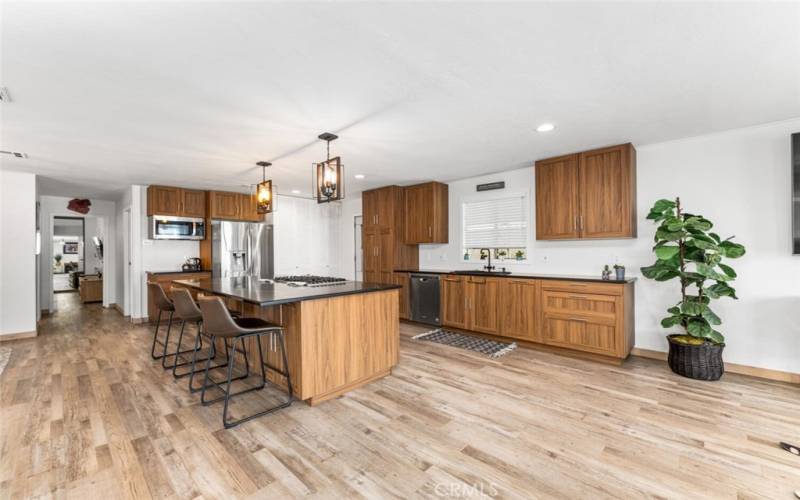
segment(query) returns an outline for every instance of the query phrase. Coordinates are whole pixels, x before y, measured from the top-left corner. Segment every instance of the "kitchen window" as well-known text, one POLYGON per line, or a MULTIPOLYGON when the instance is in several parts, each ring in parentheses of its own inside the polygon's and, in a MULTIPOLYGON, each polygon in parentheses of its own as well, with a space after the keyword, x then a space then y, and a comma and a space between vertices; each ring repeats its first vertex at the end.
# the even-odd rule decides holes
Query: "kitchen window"
POLYGON ((507 195, 502 197, 472 201, 465 201, 462 205, 463 237, 463 253, 465 261, 478 261, 487 259, 487 250, 491 252, 492 260, 505 261, 522 261, 527 259, 528 222, 527 195, 507 195))

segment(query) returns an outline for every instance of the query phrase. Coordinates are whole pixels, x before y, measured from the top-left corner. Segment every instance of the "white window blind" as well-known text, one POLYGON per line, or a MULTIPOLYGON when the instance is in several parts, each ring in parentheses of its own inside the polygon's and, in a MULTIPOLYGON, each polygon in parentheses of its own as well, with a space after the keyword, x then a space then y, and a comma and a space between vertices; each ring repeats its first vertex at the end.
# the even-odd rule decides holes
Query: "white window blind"
POLYGON ((525 248, 527 244, 527 236, 528 220, 525 196, 511 196, 500 198, 463 203, 463 232, 465 248, 525 248))

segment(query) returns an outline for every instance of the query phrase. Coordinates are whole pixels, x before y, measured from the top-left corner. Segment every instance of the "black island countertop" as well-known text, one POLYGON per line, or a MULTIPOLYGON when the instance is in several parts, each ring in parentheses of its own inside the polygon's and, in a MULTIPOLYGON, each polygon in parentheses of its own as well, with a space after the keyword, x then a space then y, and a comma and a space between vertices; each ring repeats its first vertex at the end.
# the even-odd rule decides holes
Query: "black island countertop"
POLYGON ((269 306, 310 300, 396 289, 400 288, 400 285, 349 281, 320 287, 302 286, 297 287, 281 283, 269 283, 246 277, 244 278, 225 278, 183 279, 173 280, 174 283, 208 293, 224 296, 265 307, 269 306))
POLYGON ((612 278, 608 280, 604 280, 598 276, 572 275, 564 275, 510 272, 512 274, 488 274, 482 273, 478 270, 470 271, 472 270, 441 270, 419 269, 395 269, 395 272, 404 273, 437 274, 459 275, 466 276, 479 276, 503 278, 532 279, 560 280, 573 281, 623 284, 624 283, 631 283, 636 281, 636 277, 627 277, 623 280, 616 280, 612 270, 612 278))

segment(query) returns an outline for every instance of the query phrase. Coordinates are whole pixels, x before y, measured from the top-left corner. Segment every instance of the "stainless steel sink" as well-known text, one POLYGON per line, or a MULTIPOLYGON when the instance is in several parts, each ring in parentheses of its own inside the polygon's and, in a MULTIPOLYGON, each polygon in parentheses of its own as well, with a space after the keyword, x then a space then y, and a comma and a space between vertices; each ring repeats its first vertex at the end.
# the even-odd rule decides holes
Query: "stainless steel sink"
POLYGON ((497 271, 475 270, 458 270, 453 272, 453 274, 464 275, 510 275, 513 274, 509 271, 497 271))

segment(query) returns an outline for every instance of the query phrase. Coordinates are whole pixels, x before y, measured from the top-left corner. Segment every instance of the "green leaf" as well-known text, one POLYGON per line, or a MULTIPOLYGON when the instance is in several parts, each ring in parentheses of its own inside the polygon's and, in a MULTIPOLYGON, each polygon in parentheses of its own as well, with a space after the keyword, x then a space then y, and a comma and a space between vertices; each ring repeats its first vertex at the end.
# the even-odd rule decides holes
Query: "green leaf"
POLYGON ((666 210, 671 209, 676 207, 676 203, 674 201, 666 199, 661 199, 656 201, 653 206, 651 210, 652 211, 664 212, 666 210))
POLYGON ((730 278, 727 275, 721 274, 708 265, 703 263, 696 263, 696 269, 697 273, 708 278, 713 279, 719 281, 726 281, 730 278))
POLYGON ((678 254, 680 249, 678 246, 663 246, 656 249, 655 252, 659 260, 668 260, 678 254))
POLYGON ((705 319, 691 319, 688 323, 687 328, 687 332, 691 335, 697 337, 705 338, 711 336, 713 331, 712 329, 705 319))
POLYGON ((662 228, 657 229, 655 236, 657 242, 659 240, 677 241, 685 237, 688 234, 684 231, 676 231, 674 232, 668 231, 662 228))
POLYGON ((680 313, 680 309, 678 306, 674 306, 670 308, 667 311, 673 315, 679 315, 680 313))
POLYGON ((719 325, 722 323, 721 320, 710 308, 706 307, 702 313, 702 317, 711 325, 719 325))
POLYGON ((718 297, 727 296, 732 298, 737 299, 735 293, 735 289, 730 286, 726 283, 722 282, 717 282, 717 283, 705 289, 709 295, 717 295, 718 297))
POLYGON ((739 258, 745 254, 745 250, 744 246, 727 240, 720 243, 719 247, 721 251, 726 257, 731 258, 739 258))
POLYGON ((700 238, 695 235, 695 236, 688 238, 686 242, 687 245, 690 245, 700 249, 707 250, 711 250, 718 251, 719 247, 714 243, 712 243, 700 238))
POLYGON ((711 333, 707 338, 712 341, 718 344, 720 344, 724 343, 725 339, 723 335, 718 331, 712 329, 711 333))
POLYGON ((687 296, 687 300, 682 303, 680 308, 682 313, 688 316, 700 316, 707 307, 702 303, 689 300, 687 296))
POLYGON ((721 239, 718 234, 711 232, 709 232, 708 235, 709 236, 717 243, 721 243, 721 239))
POLYGON ((680 325, 682 321, 682 316, 678 315, 674 315, 662 319, 661 324, 663 328, 669 328, 673 326, 680 325))
POLYGON ((737 276, 736 272, 731 267, 724 264, 719 263, 718 265, 723 272, 729 277, 732 278, 736 278, 737 276))
POLYGON ((684 224, 688 227, 701 231, 707 231, 712 228, 712 223, 706 219, 701 216, 692 216, 685 219, 684 224))

